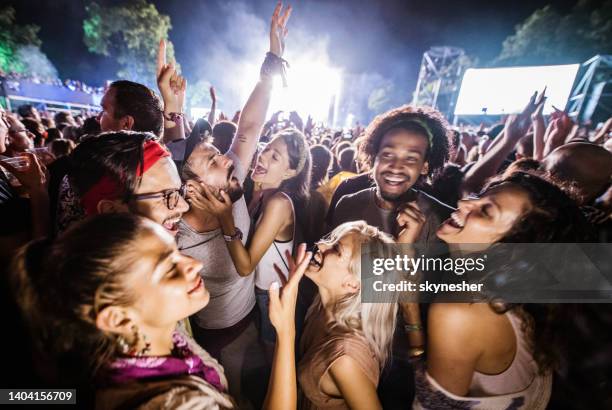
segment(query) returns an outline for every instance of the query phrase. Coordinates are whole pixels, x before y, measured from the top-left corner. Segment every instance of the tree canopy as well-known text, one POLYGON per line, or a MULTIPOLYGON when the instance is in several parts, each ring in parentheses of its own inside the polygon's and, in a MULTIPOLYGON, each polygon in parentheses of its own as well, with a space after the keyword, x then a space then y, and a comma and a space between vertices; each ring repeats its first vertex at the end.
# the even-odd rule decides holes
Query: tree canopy
MULTIPOLYGON (((159 13, 156 7, 145 0, 133 0, 125 4, 108 7, 104 7, 94 2, 86 6, 87 16, 83 23, 84 41, 90 52, 115 58, 121 68, 117 73, 118 77, 131 80, 150 85, 155 84, 156 66, 156 55, 160 39, 168 39, 168 33, 171 28, 171 21, 169 16, 159 13)), ((167 40, 167 56, 169 61, 174 60, 174 49, 172 43, 167 40)))
POLYGON ((18 25, 15 21, 15 9, 11 7, 0 8, 0 70, 8 72, 26 73, 28 67, 25 63, 19 56, 19 48, 27 46, 40 47, 41 41, 38 36, 39 27, 35 25, 18 25))
POLYGON ((612 0, 597 1, 593 0, 579 0, 568 14, 563 14, 550 5, 544 7, 535 11, 523 22, 517 26, 514 34, 504 40, 500 55, 494 60, 492 64, 516 65, 580 63, 597 54, 612 54, 612 0))

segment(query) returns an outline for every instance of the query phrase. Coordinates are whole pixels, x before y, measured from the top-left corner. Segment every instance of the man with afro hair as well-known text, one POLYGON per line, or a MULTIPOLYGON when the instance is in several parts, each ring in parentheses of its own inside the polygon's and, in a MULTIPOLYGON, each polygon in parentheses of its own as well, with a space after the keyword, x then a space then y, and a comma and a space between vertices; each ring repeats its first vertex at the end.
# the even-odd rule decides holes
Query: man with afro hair
POLYGON ((423 191, 428 179, 441 170, 448 156, 449 144, 452 133, 446 121, 440 113, 433 108, 404 105, 377 116, 367 128, 362 148, 371 168, 375 186, 341 198, 335 209, 332 224, 332 228, 348 221, 362 220, 396 237, 405 226, 399 226, 396 219, 399 212, 407 208, 420 212, 425 219, 425 223, 418 236, 417 242, 429 242, 436 241, 435 233, 439 224, 448 217, 451 210, 423 191))

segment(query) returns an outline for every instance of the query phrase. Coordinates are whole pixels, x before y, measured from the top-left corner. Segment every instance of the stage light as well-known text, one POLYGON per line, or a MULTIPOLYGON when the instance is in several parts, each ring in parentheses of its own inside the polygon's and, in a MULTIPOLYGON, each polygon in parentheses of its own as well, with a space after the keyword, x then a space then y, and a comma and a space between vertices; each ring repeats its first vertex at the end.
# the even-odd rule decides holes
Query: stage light
POLYGON ((283 87, 281 79, 277 77, 273 93, 270 112, 274 112, 279 110, 290 111, 297 111, 305 122, 308 115, 312 116, 315 121, 323 121, 327 122, 330 109, 335 111, 340 95, 342 80, 341 71, 328 65, 321 61, 299 60, 292 63, 287 76, 288 82, 288 87, 283 87))
POLYGON ((568 100, 579 66, 578 64, 567 65, 474 69, 468 69, 464 75, 455 109, 455 115, 500 115, 520 112, 525 106, 530 97, 536 90, 540 93, 546 85, 547 100, 544 109, 544 114, 550 114, 553 110, 552 105, 560 109, 564 109, 568 100))
POLYGON ((209 114, 210 108, 200 107, 191 107, 190 112, 191 118, 195 121, 200 118, 207 118, 208 114, 209 114))
MULTIPOLYGON (((314 52, 303 56, 294 56, 286 58, 290 61, 290 66, 287 70, 287 77, 288 87, 284 87, 280 77, 275 77, 270 106, 268 110, 268 117, 278 111, 297 111, 305 123, 309 114, 315 121, 328 122, 330 110, 333 110, 333 119, 337 118, 337 111, 342 85, 342 71, 329 64, 324 56, 318 58, 314 52)), ((235 77, 240 79, 235 85, 238 90, 238 94, 241 101, 247 101, 253 86, 259 78, 259 62, 243 62, 235 77)), ((219 104, 224 105, 223 100, 219 104)))

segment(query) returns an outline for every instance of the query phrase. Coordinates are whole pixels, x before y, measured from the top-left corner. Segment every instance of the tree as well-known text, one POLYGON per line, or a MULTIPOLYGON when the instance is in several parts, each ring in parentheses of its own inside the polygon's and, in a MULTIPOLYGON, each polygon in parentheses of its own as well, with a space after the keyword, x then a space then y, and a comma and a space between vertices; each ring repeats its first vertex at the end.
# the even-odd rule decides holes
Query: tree
POLYGON ((15 21, 15 10, 11 7, 0 8, 0 70, 7 72, 15 72, 27 74, 27 68, 25 62, 20 59, 18 53, 20 48, 26 46, 40 47, 41 42, 38 36, 39 27, 35 25, 17 25, 15 21))
MULTIPOLYGON (((88 18, 83 21, 84 41, 89 51, 107 56, 114 57, 121 67, 117 73, 118 77, 135 81, 153 86, 155 82, 156 70, 156 55, 160 38, 168 40, 168 33, 171 28, 171 21, 169 16, 160 14, 156 7, 145 0, 132 0, 126 4, 109 7, 103 7, 94 2, 86 7, 88 18)), ((174 49, 172 43, 167 40, 167 54, 168 60, 174 60, 174 49)))
POLYGON ((575 63, 584 61, 596 54, 612 54, 612 0, 599 1, 589 0, 579 0, 568 14, 563 15, 550 5, 537 10, 523 22, 516 26, 515 33, 504 40, 500 55, 491 63, 495 65, 550 64, 575 63))

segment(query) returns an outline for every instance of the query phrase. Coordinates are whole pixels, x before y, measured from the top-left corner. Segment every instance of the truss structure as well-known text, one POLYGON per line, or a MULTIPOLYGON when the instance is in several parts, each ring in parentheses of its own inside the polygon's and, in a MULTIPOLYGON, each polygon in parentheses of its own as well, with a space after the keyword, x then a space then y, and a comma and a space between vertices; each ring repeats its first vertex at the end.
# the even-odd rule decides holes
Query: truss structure
POLYGON ((442 46, 431 48, 423 54, 418 80, 412 103, 416 105, 426 105, 431 106, 437 109, 448 118, 452 116, 463 73, 467 67, 467 61, 465 53, 463 49, 449 46, 442 46))
POLYGON ((593 121, 604 121, 612 115, 612 55, 596 55, 581 65, 578 77, 567 104, 566 110, 571 117, 576 119, 580 122, 593 121))

